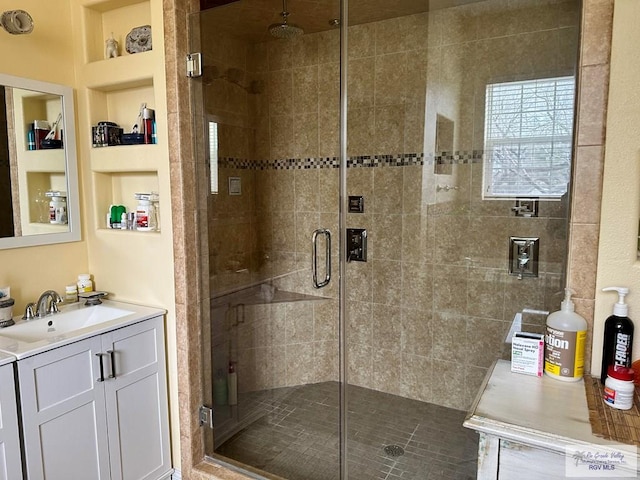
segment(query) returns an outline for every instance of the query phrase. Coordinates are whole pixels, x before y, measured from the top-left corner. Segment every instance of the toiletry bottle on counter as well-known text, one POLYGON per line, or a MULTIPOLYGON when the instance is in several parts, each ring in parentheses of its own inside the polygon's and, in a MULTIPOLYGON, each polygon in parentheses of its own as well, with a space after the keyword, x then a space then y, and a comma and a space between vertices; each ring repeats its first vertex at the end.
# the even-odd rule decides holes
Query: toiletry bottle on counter
POLYGON ((65 288, 65 297, 64 302, 67 303, 73 303, 78 301, 78 292, 77 285, 75 284, 70 284, 72 285, 67 285, 65 288))
POLYGON ((625 296, 629 293, 629 289, 624 287, 609 287, 602 290, 605 291, 617 291, 619 298, 613 309, 613 314, 606 319, 604 329, 604 340, 601 371, 601 383, 605 384, 608 372, 609 366, 613 365, 627 367, 631 367, 632 358, 631 353, 633 340, 634 326, 632 321, 628 316, 628 306, 625 302, 625 296))
POLYGON ((604 390, 604 399, 605 403, 614 408, 622 410, 632 409, 635 389, 634 384, 634 379, 635 373, 633 369, 614 365, 609 365, 604 390))
POLYGON ((575 312, 574 304, 571 300, 571 289, 565 288, 565 298, 561 303, 561 309, 548 315, 546 324, 545 347, 545 374, 555 379, 568 382, 579 381, 584 375, 584 356, 587 326, 586 320, 575 312))
POLYGON ((84 293, 93 291, 93 283, 90 277, 90 274, 80 274, 78 276, 77 285, 78 293, 84 293))

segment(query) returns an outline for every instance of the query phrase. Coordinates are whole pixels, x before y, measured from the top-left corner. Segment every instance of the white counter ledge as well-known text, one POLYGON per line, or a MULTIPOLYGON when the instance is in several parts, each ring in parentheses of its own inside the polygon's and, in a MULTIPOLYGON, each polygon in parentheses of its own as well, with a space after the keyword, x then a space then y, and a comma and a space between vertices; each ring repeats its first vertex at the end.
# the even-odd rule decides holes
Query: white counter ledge
POLYGON ((26 321, 14 316, 15 325, 0 329, 0 352, 11 355, 18 360, 94 336, 117 328, 121 328, 141 321, 166 314, 166 310, 162 309, 109 300, 103 300, 101 305, 93 306, 85 306, 83 301, 60 307, 59 313, 26 321))
MULTIPOLYGON (((510 479, 567 478, 565 464, 567 447, 590 446, 600 448, 604 451, 616 451, 620 444, 592 435, 584 384, 582 380, 578 382, 561 382, 546 376, 540 378, 510 372, 510 361, 498 360, 490 371, 473 406, 464 422, 464 426, 478 431, 480 435, 478 466, 478 479, 510 479)), ((626 450, 633 465, 637 464, 637 450, 632 446, 625 446, 626 450)), ((620 476, 634 474, 623 469, 620 476)))
POLYGON ((5 354, 7 353, 0 352, 0 366, 16 361, 16 357, 10 354, 5 354))

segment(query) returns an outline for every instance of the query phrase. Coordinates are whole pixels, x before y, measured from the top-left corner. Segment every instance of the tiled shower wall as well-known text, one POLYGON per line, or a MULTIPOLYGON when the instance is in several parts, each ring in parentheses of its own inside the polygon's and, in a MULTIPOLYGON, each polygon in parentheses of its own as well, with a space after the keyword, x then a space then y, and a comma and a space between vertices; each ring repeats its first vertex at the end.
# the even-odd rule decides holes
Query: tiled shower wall
MULTIPOLYGON (((469 407, 490 364, 505 353, 504 340, 515 313, 526 307, 540 309, 558 308, 566 243, 567 201, 541 202, 539 218, 515 218, 509 201, 482 201, 482 162, 474 160, 483 145, 485 84, 573 73, 578 39, 578 6, 576 2, 513 2, 510 9, 498 13, 505 3, 488 2, 431 13, 428 19, 414 16, 353 28, 356 45, 366 48, 352 50, 349 57, 366 65, 360 70, 350 70, 351 83, 365 82, 373 76, 373 87, 357 118, 369 121, 368 137, 354 142, 358 146, 385 146, 410 153, 417 143, 427 155, 435 150, 436 114, 440 114, 455 122, 454 150, 473 160, 456 162, 451 175, 434 175, 433 165, 352 169, 349 173, 348 193, 371 199, 369 214, 349 214, 349 226, 365 227, 370 231, 371 261, 366 264, 351 264, 348 269, 350 382, 460 409, 469 407), (509 236, 539 236, 541 253, 540 277, 520 280, 506 273, 509 236), (423 44, 416 42, 416 25, 419 32, 429 31, 423 44), (438 190, 438 185, 456 188, 438 190), (407 32, 405 37, 392 32, 407 32)), ((528 331, 539 329, 544 318, 529 317, 528 331)), ((394 153, 399 150, 361 150, 354 154, 394 153)))
MULTIPOLYGON (((369 262, 347 265, 349 381, 361 386, 462 409, 469 406, 491 362, 505 353, 504 339, 515 313, 525 308, 554 309, 559 305, 567 237, 567 201, 541 202, 539 218, 515 218, 511 202, 481 200, 484 88, 487 83, 572 74, 576 64, 579 12, 577 2, 530 2, 497 14, 498 3, 490 2, 351 27, 349 31, 349 150, 348 193, 365 197, 365 214, 349 214, 349 227, 366 228, 369 234, 369 262), (507 274, 508 236, 540 237, 540 277, 519 280, 507 274), (453 164, 448 175, 434 174, 437 114, 454 122, 453 164)), ((229 159, 221 183, 222 193, 213 201, 210 242, 212 277, 219 289, 290 273, 274 283, 284 290, 326 296, 329 300, 248 307, 237 331, 239 378, 245 390, 337 379, 337 289, 314 291, 310 281, 310 234, 318 226, 337 231, 338 205, 338 170, 330 164, 336 158, 339 118, 339 39, 337 30, 294 39, 232 48, 237 66, 220 58, 215 65, 243 69, 245 85, 255 81, 265 89, 260 93, 246 93, 223 79, 212 82, 225 88, 212 88, 212 112, 234 111, 236 124, 221 126, 221 155, 229 159), (243 178, 243 197, 224 196, 226 174, 243 178)), ((529 317, 528 330, 538 330, 545 318, 529 317)))

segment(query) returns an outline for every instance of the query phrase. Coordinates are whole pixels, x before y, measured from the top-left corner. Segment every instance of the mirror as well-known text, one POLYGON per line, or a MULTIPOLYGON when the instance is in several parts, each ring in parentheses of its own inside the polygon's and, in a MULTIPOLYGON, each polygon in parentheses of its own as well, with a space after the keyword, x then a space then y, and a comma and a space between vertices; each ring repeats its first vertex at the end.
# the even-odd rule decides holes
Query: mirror
POLYGON ((79 190, 78 186, 73 91, 71 87, 0 74, 0 249, 80 241, 79 190))

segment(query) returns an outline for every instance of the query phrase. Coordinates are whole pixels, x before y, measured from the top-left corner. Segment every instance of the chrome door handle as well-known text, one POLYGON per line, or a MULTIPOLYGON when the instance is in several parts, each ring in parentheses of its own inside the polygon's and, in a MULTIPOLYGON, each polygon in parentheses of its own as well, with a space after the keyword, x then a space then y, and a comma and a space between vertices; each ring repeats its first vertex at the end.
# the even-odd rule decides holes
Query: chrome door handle
POLYGON ((325 229, 318 229, 313 232, 312 239, 313 252, 312 255, 312 264, 313 286, 319 289, 329 284, 331 277, 331 234, 329 230, 325 229), (325 239, 325 275, 324 280, 318 282, 318 271, 317 266, 318 261, 317 256, 317 241, 319 236, 324 235, 325 239))
POLYGON ((111 369, 111 373, 108 378, 116 378, 116 374, 115 355, 115 351, 113 350, 108 350, 107 353, 108 353, 110 357, 111 369))
POLYGON ((104 382, 105 378, 104 377, 104 370, 103 361, 102 359, 103 353, 97 353, 95 354, 99 359, 99 366, 100 376, 97 380, 97 382, 104 382))

